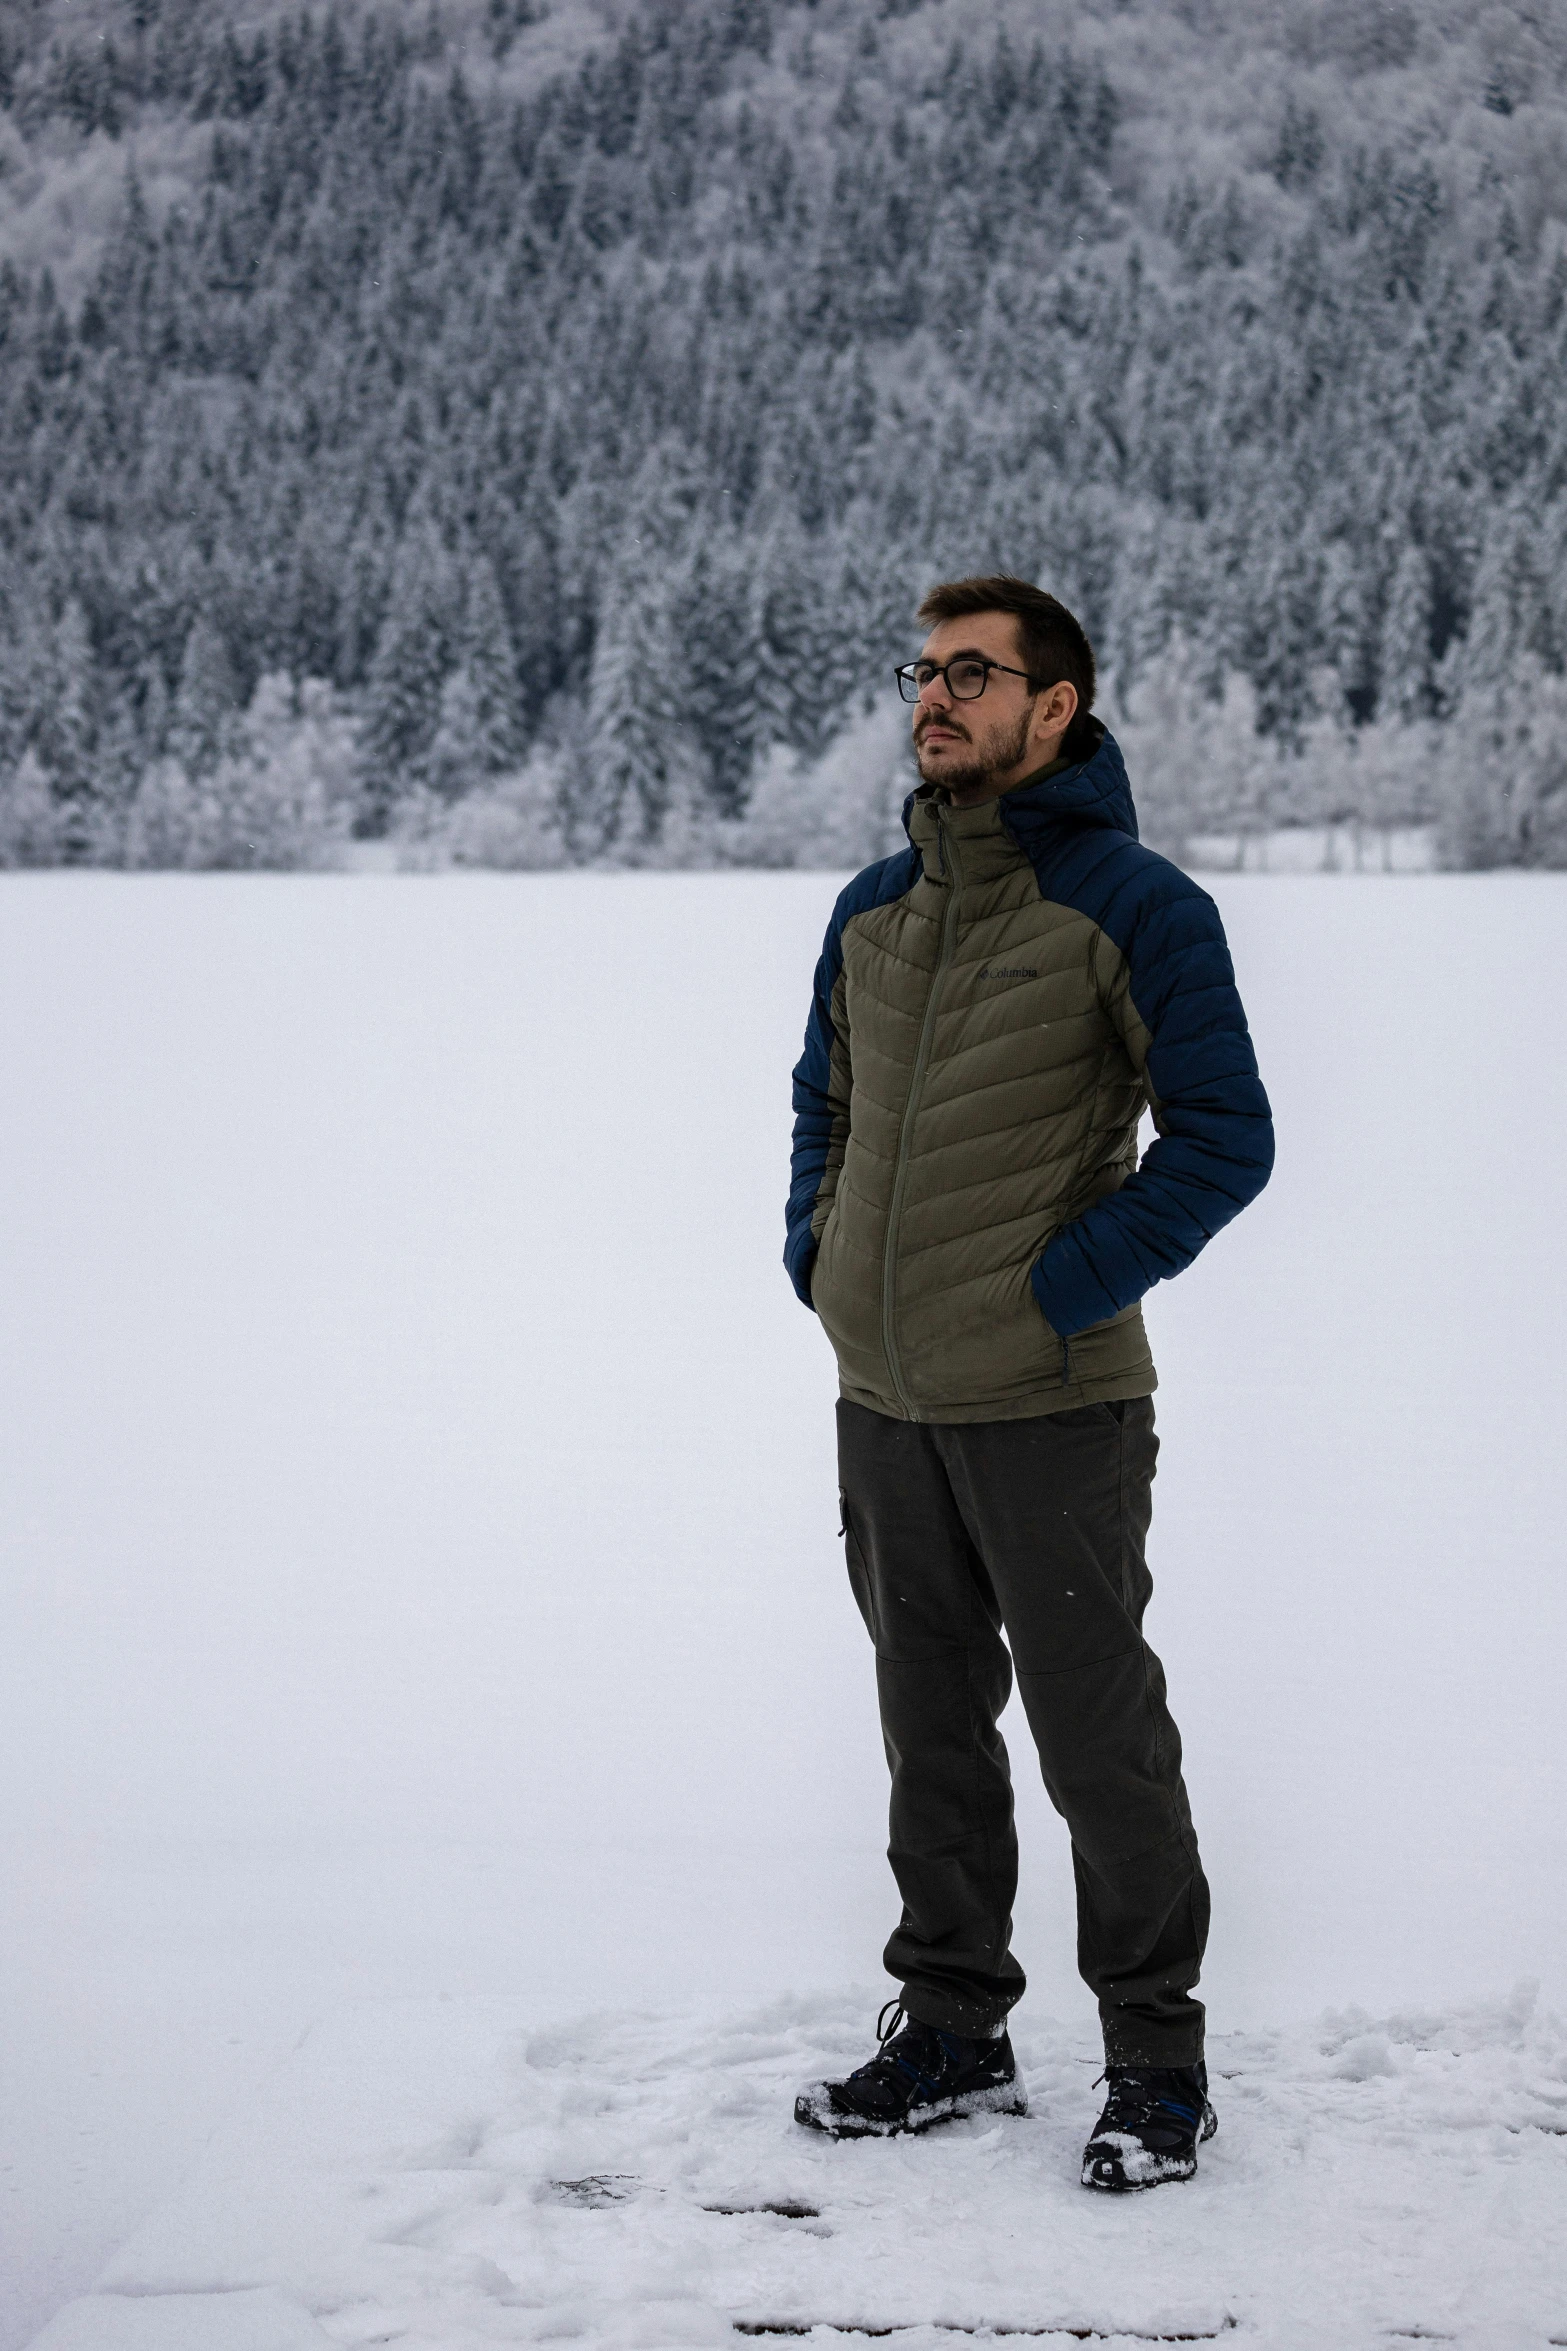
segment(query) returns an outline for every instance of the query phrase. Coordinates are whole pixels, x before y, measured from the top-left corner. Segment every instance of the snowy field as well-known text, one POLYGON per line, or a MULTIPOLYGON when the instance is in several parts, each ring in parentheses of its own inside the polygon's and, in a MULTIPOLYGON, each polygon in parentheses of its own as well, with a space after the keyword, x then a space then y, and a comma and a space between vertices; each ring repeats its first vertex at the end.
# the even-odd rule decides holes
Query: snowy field
POLYGON ((830 1359, 778 1266, 788 1086, 832 878, 752 875, 221 879, 6 875, 0 883, 0 1488, 7 1598, 0 1656, 0 2351, 47 2332, 49 2351, 296 2351, 308 2345, 706 2344, 765 2329, 887 2328, 912 2351, 988 2328, 1117 2344, 1168 2337, 1343 2348, 1435 2336, 1492 2351, 1567 2339, 1567 1873, 1561 1459, 1567 881, 1529 876, 1216 882, 1280 1129, 1280 1172, 1257 1206, 1148 1311, 1163 1378, 1150 1631, 1168 1666, 1216 1908, 1207 1980, 1220 2125, 1196 2185, 1121 2205, 1077 2190, 1074 2157, 1096 2109, 1093 2016, 1075 1975, 1065 1843, 1012 1729, 1025 1860, 1016 1942, 1032 1981, 1014 2031, 1033 2099, 1028 2120, 887 2149, 806 2145, 787 2119, 794 2082, 866 2046, 891 1908, 870 1658, 835 1543, 830 1359))

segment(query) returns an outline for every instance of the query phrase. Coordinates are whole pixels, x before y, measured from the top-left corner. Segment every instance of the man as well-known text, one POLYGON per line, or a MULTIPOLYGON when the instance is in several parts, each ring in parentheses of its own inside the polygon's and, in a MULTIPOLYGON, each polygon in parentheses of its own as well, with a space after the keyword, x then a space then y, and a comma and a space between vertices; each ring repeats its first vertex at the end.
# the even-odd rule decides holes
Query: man
POLYGON ((1123 2191, 1190 2176, 1211 2130, 1197 1984, 1209 1909, 1161 1667, 1143 1639, 1156 1380, 1138 1303, 1260 1192, 1272 1165, 1272 1127, 1216 907, 1185 874, 1141 845, 1120 751, 1091 711, 1096 668, 1083 628, 1051 595, 1007 575, 947 583, 923 600, 924 651, 900 672, 922 781, 904 810, 910 846, 858 875, 836 902, 793 1089, 796 1114, 785 1264, 838 1354, 841 1511, 851 1586, 873 1641, 891 1788, 891 1861, 904 1908, 884 1961, 901 1988, 877 2055, 844 2080, 814 2085, 796 2101, 797 2120, 839 2136, 888 2135, 968 2113, 1025 2110, 1005 2023, 1026 1982, 1009 1947, 1017 1855, 1006 1750, 996 1725, 1016 1673, 1047 1789, 1073 1839, 1081 1972, 1100 2004, 1108 2098, 1083 2160, 1085 2185, 1123 2191), (1137 1128, 1147 1105, 1158 1136, 1138 1165, 1137 1128))

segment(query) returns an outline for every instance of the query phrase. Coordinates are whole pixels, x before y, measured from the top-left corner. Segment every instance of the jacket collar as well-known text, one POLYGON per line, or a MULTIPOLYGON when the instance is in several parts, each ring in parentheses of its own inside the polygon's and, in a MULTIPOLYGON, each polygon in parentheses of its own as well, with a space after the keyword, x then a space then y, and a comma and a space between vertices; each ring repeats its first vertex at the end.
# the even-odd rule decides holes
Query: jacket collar
POLYGON ((1001 822, 1000 800, 992 799, 970 808, 954 808, 936 785, 922 785, 905 805, 904 820, 911 842, 919 849, 928 879, 943 882, 953 860, 948 844, 953 844, 965 882, 991 880, 1017 863, 1017 846, 1001 822))
POLYGON ((1047 847, 1050 834, 1088 829, 1114 830, 1138 838, 1136 813, 1120 748, 1099 720, 1091 718, 1084 724, 1096 737, 1081 759, 1055 763, 994 799, 965 810, 952 808, 937 786, 923 785, 904 803, 903 821, 911 843, 920 850, 927 877, 944 880, 943 832, 955 839, 966 879, 990 879, 1010 865, 1019 850, 1034 860, 1047 847))

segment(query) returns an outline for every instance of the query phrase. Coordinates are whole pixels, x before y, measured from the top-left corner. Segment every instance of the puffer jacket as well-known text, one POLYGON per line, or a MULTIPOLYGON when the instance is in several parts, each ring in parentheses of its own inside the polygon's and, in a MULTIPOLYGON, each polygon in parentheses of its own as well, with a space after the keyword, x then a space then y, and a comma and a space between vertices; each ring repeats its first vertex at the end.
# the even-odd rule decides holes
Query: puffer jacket
POLYGON ((1157 1383, 1138 1301, 1155 1282, 1173 1276, 1264 1187, 1273 1162, 1272 1126, 1216 906, 1183 871, 1140 844, 1123 761, 1114 740, 1092 720, 1093 752, 963 811, 930 786, 913 794, 903 815, 911 846, 862 872, 837 899, 818 968, 803 1054, 794 1073, 795 1129, 785 1262, 800 1298, 816 1310, 837 1354, 843 1396, 886 1415, 929 1422, 1005 1419, 1149 1393, 1157 1383), (1139 1165, 1136 1133, 1148 1105, 1158 1134, 1139 1165))

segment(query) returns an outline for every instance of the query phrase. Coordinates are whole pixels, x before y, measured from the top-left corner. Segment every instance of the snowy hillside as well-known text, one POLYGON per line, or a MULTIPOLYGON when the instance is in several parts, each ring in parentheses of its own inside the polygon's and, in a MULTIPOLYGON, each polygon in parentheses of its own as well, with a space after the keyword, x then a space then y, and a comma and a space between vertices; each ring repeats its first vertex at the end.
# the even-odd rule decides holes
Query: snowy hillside
POLYGON ((0 34, 0 861, 216 866, 329 863, 351 830, 472 863, 831 862, 829 788, 794 794, 794 830, 735 831, 770 767, 812 770, 909 649, 911 608, 934 576, 1010 564, 1076 604, 1102 650, 1108 712, 1147 735, 1139 773, 1153 835, 1346 817, 1439 825, 1454 864, 1567 861, 1563 345, 1567 264, 1567 31, 1559 9, 1428 0, 634 0, 451 0, 426 12, 333 4, 313 14, 180 0, 29 0, 0 34))
POLYGON ((527 2338, 573 2245, 610 2247, 584 2309, 601 2330, 634 2281, 681 2275, 717 2309, 835 2319, 1023 2314, 927 2248, 907 2289, 866 2181, 957 2200, 1003 2192, 1010 2237, 963 2240, 1045 2322, 1269 2310, 1294 2262, 1333 2272, 1334 2310, 1503 2350, 1486 2309, 1567 2336, 1567 2301, 1545 2311, 1535 2220, 1561 2192, 1567 1792, 1560 1729, 1564 1079, 1537 1023, 1567 987, 1567 900, 1554 877, 1226 882, 1220 894, 1281 1135, 1274 1184, 1148 1312, 1162 1382, 1150 1634, 1168 1667, 1216 1909, 1205 1993, 1228 2082, 1198 2199, 1151 2197, 1122 2257, 1069 2168, 1092 2105, 1092 2015, 1074 1970, 1067 1850, 1011 1718, 1024 1862, 1016 1941, 1032 1985, 1017 2022, 1036 2114, 1018 2133, 829 2176, 777 2120, 790 2080, 872 2023, 890 1894, 870 1656, 841 1571, 827 1350, 779 1266, 788 1091, 830 876, 553 876, 423 878, 8 876, 0 890, 0 1523, 9 1585, 0 1666, 1 2343, 23 2343, 153 2211, 228 2210, 227 2236, 141 2236, 116 2274, 149 2327, 147 2287, 286 2286, 341 2344, 386 2336, 405 2291, 438 2341, 527 2338), (331 2237, 326 2285, 299 2218, 399 2173, 387 2223, 331 2237), (607 2172, 642 2182, 637 2204, 534 2207, 532 2182, 607 2172), (414 2003, 405 2031, 327 2023, 299 2071, 263 2088, 311 2025, 382 1999, 414 2003), (664 2222, 691 2204, 815 2202, 831 2239, 778 2216, 664 2222), (524 2042, 597 2011, 596 2033, 521 2071, 524 2042), (755 2255, 753 2300, 725 2284, 755 2255), (493 2034, 464 2002, 504 2004, 493 2034))

